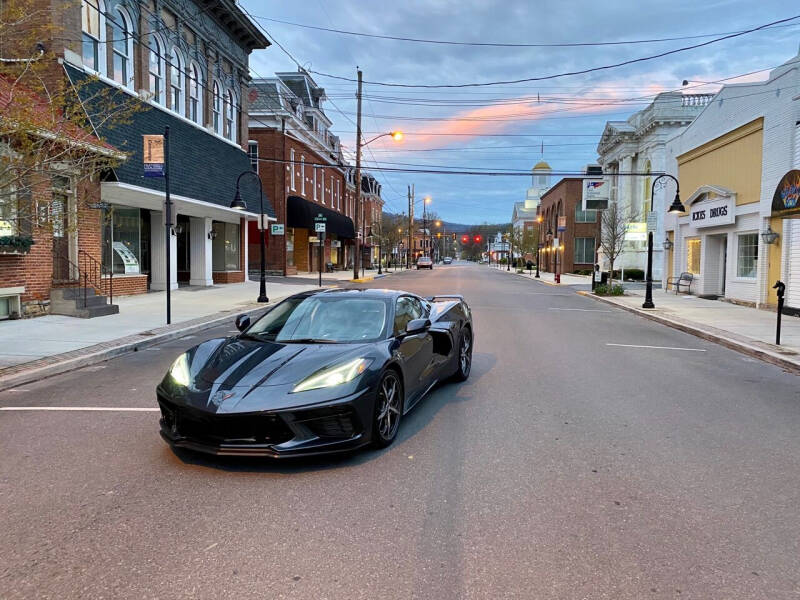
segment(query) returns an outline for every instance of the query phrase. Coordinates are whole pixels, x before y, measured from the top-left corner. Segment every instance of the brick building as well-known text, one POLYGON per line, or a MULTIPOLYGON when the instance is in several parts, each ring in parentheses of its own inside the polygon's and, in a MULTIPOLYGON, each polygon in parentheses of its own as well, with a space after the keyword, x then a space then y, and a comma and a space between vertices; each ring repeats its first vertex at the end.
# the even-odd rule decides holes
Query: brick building
MULTIPOLYGON (((355 233, 353 219, 355 208, 355 188, 352 181, 353 175, 343 157, 339 138, 330 132, 331 122, 324 111, 325 92, 306 71, 277 73, 275 77, 255 80, 250 88, 249 137, 249 152, 253 169, 257 169, 263 184, 263 190, 274 208, 278 226, 267 234, 267 270, 283 274, 319 270, 319 248, 314 228, 314 218, 321 214, 327 219, 323 261, 343 270, 352 264, 352 250, 355 233)), ((260 250, 257 223, 250 225, 250 270, 257 271, 260 265, 260 250)))
POLYGON ((564 178, 557 183, 541 196, 541 203, 539 209, 542 221, 539 225, 539 238, 543 246, 541 253, 541 270, 548 272, 556 272, 556 260, 558 273, 574 272, 578 270, 592 270, 596 248, 599 243, 599 225, 597 211, 582 211, 582 178, 564 178), (559 231, 559 217, 565 217, 565 231, 559 231))
MULTIPOLYGON (((83 0, 72 5, 36 0, 53 25, 42 39, 52 62, 51 79, 79 96, 89 124, 100 138, 127 155, 125 160, 103 173, 95 187, 88 190, 67 178, 58 180, 64 211, 75 225, 64 231, 64 240, 59 240, 66 262, 74 266, 65 269, 64 261, 49 261, 49 266, 36 262, 39 269, 49 270, 50 281, 80 276, 79 255, 85 254, 102 265, 104 273, 114 272, 115 294, 177 287, 179 282, 201 286, 245 280, 247 262, 247 220, 255 219, 258 188, 255 182, 242 182, 242 195, 249 209, 243 212, 230 208, 238 174, 250 168, 247 153, 247 95, 249 53, 270 44, 233 0, 83 0), (169 237, 164 230, 164 178, 143 177, 143 134, 163 134, 167 126, 170 132, 170 174, 173 219, 169 237), (107 120, 94 102, 100 96, 136 107, 130 117, 121 122, 107 120), (173 269, 167 282, 165 248, 169 248, 173 269)), ((46 306, 50 294, 45 283, 33 292, 26 288, 19 296, 23 303, 36 302, 46 306)), ((36 244, 36 253, 52 251, 47 244, 36 244)), ((0 297, 7 286, 0 271, 0 297)), ((48 273, 36 274, 47 281, 48 273)))

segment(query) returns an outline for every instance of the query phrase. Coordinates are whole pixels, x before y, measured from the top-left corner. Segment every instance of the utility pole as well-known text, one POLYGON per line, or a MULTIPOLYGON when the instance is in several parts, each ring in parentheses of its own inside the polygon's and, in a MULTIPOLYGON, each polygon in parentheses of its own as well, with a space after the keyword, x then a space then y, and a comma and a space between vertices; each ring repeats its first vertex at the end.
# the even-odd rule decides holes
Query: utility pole
POLYGON ((410 269, 411 265, 411 258, 414 223, 414 186, 412 183, 409 187, 409 220, 408 239, 407 262, 407 268, 410 269))
POLYGON ((164 170, 165 192, 165 229, 166 251, 165 261, 166 273, 166 323, 171 325, 171 252, 172 218, 172 205, 170 193, 170 184, 169 177, 170 173, 169 154, 169 126, 165 126, 164 135, 164 159, 165 165, 164 170))
POLYGON ((355 230, 356 234, 355 247, 354 272, 354 279, 359 279, 359 264, 362 260, 361 255, 361 248, 359 236, 359 223, 361 207, 361 146, 362 142, 361 138, 362 88, 362 71, 357 69, 358 86, 357 89, 357 115, 356 148, 355 199, 355 230))

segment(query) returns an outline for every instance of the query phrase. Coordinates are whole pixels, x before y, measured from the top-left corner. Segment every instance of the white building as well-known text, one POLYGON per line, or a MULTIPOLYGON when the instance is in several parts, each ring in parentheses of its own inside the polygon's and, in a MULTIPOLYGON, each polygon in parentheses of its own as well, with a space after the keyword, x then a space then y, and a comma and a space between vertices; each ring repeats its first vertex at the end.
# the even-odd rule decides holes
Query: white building
MULTIPOLYGON (((635 268, 644 270, 646 266, 647 248, 646 218, 650 210, 652 177, 644 174, 665 172, 665 144, 667 140, 679 133, 696 117, 712 98, 712 94, 697 94, 687 95, 675 92, 665 92, 657 95, 653 102, 644 109, 634 114, 625 121, 608 121, 597 148, 598 162, 611 180, 610 202, 621 202, 632 221, 623 253, 615 262, 615 268, 635 268), (642 173, 636 176, 626 175, 630 173, 642 173)), ((658 217, 654 240, 664 240, 664 213, 674 197, 674 183, 656 188, 654 208, 658 217)), ((654 246, 653 277, 657 280, 662 278, 663 245, 657 242, 654 246)))
POLYGON ((551 176, 552 170, 548 163, 544 161, 540 161, 531 169, 532 177, 531 186, 527 191, 525 200, 521 202, 515 202, 512 214, 512 225, 515 231, 517 231, 535 227, 538 208, 540 203, 541 196, 551 188, 551 176))
POLYGON ((800 173, 800 146, 800 59, 800 54, 772 71, 765 82, 725 85, 688 128, 667 144, 667 171, 680 179, 682 201, 687 212, 678 216, 666 215, 667 233, 674 245, 669 253, 667 268, 669 274, 694 273, 693 294, 715 296, 759 306, 776 304, 777 298, 772 287, 779 278, 787 285, 787 306, 800 310, 800 223, 792 219, 800 217, 800 207, 796 204, 800 173))

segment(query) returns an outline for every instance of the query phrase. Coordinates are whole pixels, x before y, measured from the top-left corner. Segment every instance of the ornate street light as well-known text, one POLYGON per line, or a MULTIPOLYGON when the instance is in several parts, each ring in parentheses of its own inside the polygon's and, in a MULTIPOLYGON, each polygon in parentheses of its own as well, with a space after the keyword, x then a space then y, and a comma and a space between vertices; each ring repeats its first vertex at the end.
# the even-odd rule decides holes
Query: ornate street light
POLYGON ((765 244, 769 245, 773 244, 778 240, 779 234, 773 231, 769 225, 768 226, 767 231, 762 232, 761 236, 765 244))
MULTIPOLYGON (((647 275, 646 273, 646 293, 645 300, 642 307, 650 309, 655 308, 652 295, 652 272, 653 250, 653 232, 651 229, 648 233, 647 275)), ((663 178, 668 178, 673 180, 676 184, 676 194, 672 204, 668 211, 671 214, 678 214, 686 212, 684 207, 680 200, 679 191, 679 182, 674 176, 667 174, 661 174, 653 180, 651 188, 651 203, 650 212, 652 213, 654 209, 654 198, 655 186, 658 181, 663 178)))
POLYGON ((230 203, 230 208, 237 210, 247 210, 247 205, 243 200, 240 193, 240 181, 243 176, 249 174, 255 176, 258 180, 259 184, 260 204, 259 224, 260 232, 260 248, 261 252, 260 261, 260 280, 259 295, 256 302, 265 303, 269 301, 266 293, 265 274, 265 252, 266 254, 265 231, 266 224, 264 220, 263 189, 263 185, 259 174, 255 171, 248 169, 239 175, 236 182, 236 188, 234 200, 230 203))

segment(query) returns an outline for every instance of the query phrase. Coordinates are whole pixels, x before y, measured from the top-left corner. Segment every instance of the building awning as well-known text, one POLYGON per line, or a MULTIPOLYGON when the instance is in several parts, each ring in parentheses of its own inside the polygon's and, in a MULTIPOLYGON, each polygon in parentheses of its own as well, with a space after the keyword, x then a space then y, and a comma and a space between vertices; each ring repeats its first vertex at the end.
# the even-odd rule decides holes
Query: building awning
POLYGON ((297 196, 288 196, 287 201, 287 226, 314 230, 315 217, 321 215, 326 218, 326 233, 336 235, 342 239, 355 239, 354 225, 351 219, 335 211, 297 196))

